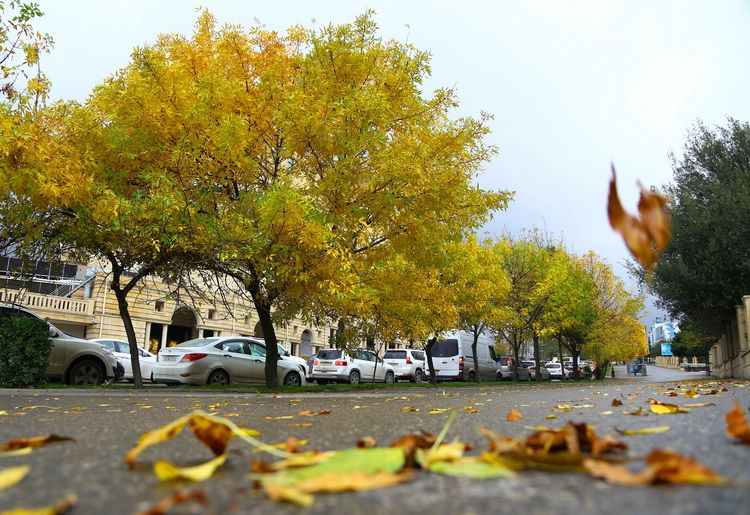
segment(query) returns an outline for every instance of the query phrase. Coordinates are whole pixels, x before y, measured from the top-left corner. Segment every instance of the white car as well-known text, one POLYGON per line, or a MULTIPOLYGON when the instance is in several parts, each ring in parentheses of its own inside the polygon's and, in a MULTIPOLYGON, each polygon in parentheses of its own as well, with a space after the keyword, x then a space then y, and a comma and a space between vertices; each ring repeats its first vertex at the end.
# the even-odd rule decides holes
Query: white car
POLYGON ((376 382, 393 383, 395 379, 395 373, 393 367, 385 362, 373 352, 364 350, 354 350, 350 354, 340 349, 323 349, 318 352, 313 363, 312 378, 322 385, 332 382, 347 382, 351 384, 358 384, 362 382, 376 382))
MULTIPOLYGON (((295 363, 305 377, 309 377, 309 372, 307 362, 303 359, 290 353, 283 347, 279 344, 277 344, 277 351, 281 359, 295 363)), ((261 345, 266 346, 265 340, 256 338, 249 338, 249 340, 257 343, 261 345)))
MULTIPOLYGON (((129 381, 133 381, 133 374, 129 343, 127 341, 111 339, 92 339, 91 341, 98 343, 106 348, 110 349, 123 366, 125 370, 124 379, 129 381)), ((143 379, 152 380, 152 375, 153 367, 156 362, 156 356, 138 346, 137 351, 139 355, 139 362, 141 370, 141 375, 143 379)))
MULTIPOLYGON (((217 385, 227 385, 231 383, 249 383, 264 384, 265 380, 266 349, 265 344, 247 337, 233 336, 192 339, 174 346, 161 349, 157 356, 157 362, 153 369, 153 382, 170 384, 217 385)), ((279 359, 277 363, 277 372, 279 383, 285 385, 305 385, 305 375, 294 361, 279 359)))
POLYGON ((421 382, 424 376, 425 364, 425 354, 423 350, 407 349, 388 349, 382 359, 394 368, 395 375, 396 379, 405 379, 414 382, 421 382))
POLYGON ((549 371, 550 379, 555 380, 555 379, 559 380, 568 379, 570 376, 569 372, 558 362, 550 362, 545 365, 545 368, 549 371))

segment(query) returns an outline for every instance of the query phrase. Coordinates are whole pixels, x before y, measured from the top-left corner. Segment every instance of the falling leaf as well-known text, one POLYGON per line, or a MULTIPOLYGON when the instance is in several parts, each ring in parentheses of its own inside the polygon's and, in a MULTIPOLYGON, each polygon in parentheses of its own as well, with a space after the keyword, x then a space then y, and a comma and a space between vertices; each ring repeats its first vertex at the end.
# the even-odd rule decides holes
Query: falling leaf
POLYGON ((36 437, 15 439, 9 440, 2 444, 0 444, 0 451, 8 451, 26 448, 34 448, 43 446, 50 443, 66 441, 74 441, 71 437, 60 436, 53 434, 36 437))
POLYGON ((524 419, 524 417, 522 413, 514 408, 511 408, 506 418, 507 421, 519 421, 524 419))
POLYGON ((69 511, 77 502, 77 496, 70 494, 57 504, 40 508, 17 508, 1 511, 0 515, 61 515, 69 511))
POLYGON ((613 164, 608 203, 608 215, 610 224, 613 229, 621 234, 630 252, 648 271, 652 270, 659 256, 664 250, 671 237, 671 230, 670 217, 666 198, 658 194, 647 191, 642 187, 638 207, 640 219, 626 212, 622 206, 617 192, 616 181, 616 173, 613 164))
POLYGON ((225 452, 206 462, 196 466, 186 467, 179 467, 168 462, 164 461, 159 461, 154 464, 154 471, 157 477, 163 481, 168 481, 178 479, 183 479, 196 482, 203 481, 212 477, 216 470, 226 462, 227 455, 225 452))
POLYGON ((174 506, 190 502, 195 502, 202 506, 204 513, 210 513, 208 498, 201 490, 193 490, 184 492, 175 492, 155 505, 145 510, 136 513, 136 515, 166 515, 174 506))
POLYGON ((734 405, 726 415, 727 431, 728 436, 736 438, 746 444, 750 444, 750 426, 749 426, 744 412, 740 406, 738 401, 735 400, 734 405))
POLYGON ((30 470, 30 466, 25 465, 23 466, 13 467, 0 470, 0 491, 7 489, 19 483, 27 475, 30 470))
POLYGON ((623 435, 644 435, 660 433, 666 432, 670 430, 670 426, 653 426, 645 428, 632 430, 621 430, 615 427, 615 431, 623 435))

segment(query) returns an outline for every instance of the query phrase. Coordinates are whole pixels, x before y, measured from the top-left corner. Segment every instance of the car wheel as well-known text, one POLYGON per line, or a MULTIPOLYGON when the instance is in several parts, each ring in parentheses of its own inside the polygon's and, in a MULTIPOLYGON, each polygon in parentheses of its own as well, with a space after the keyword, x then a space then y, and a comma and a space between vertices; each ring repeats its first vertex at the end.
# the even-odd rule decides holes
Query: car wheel
POLYGON ((385 383, 388 384, 393 384, 395 380, 395 377, 393 373, 392 372, 388 372, 385 377, 385 383))
POLYGON ((212 372, 209 377, 206 384, 224 386, 229 384, 229 376, 225 371, 221 370, 217 370, 212 372))
POLYGON ((92 359, 83 359, 83 360, 76 362, 71 368, 69 372, 69 383, 75 385, 99 385, 103 383, 105 379, 105 375, 100 364, 92 359))
POLYGON ((283 384, 286 386, 301 386, 301 376, 296 372, 290 372, 285 376, 283 384))
POLYGON ((416 383, 422 382, 423 376, 422 378, 422 373, 421 369, 417 369, 414 374, 412 383, 413 382, 418 382, 416 383))
POLYGON ((359 384, 360 382, 360 375, 358 371, 354 370, 350 373, 349 378, 349 383, 352 384, 359 384))

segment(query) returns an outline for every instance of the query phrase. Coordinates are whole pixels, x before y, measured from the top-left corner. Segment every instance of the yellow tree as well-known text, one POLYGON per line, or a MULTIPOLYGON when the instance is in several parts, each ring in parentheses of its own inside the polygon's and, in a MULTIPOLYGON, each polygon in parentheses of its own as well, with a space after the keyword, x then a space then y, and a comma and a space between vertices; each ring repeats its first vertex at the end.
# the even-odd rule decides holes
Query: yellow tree
POLYGON ((486 118, 449 118, 458 101, 452 90, 440 90, 424 97, 420 85, 429 72, 428 54, 396 41, 383 41, 369 12, 349 24, 312 30, 294 26, 285 36, 259 28, 218 27, 209 12, 201 13, 193 36, 163 35, 152 45, 134 51, 130 64, 96 90, 95 100, 109 119, 105 126, 120 135, 117 143, 133 150, 122 158, 181 190, 190 233, 205 241, 190 248, 204 251, 199 263, 237 279, 253 301, 267 344, 266 383, 277 386, 275 322, 328 305, 340 306, 338 313, 360 312, 370 289, 359 274, 397 254, 411 257, 414 248, 432 248, 435 241, 464 234, 485 222, 494 209, 505 207, 509 194, 478 189, 473 180, 495 150, 483 141, 487 131, 486 118))
MULTIPOLYGON (((542 244, 542 240, 536 232, 530 232, 519 238, 507 236, 500 239, 494 247, 509 284, 509 292, 502 302, 504 306, 500 319, 496 322, 495 329, 508 344, 517 363, 520 359, 520 348, 527 341, 534 340, 535 358, 539 363, 538 339, 543 330, 542 323, 545 311, 559 279, 556 275, 557 268, 553 266, 557 250, 542 244)), ((517 370, 513 379, 518 380, 517 370)))

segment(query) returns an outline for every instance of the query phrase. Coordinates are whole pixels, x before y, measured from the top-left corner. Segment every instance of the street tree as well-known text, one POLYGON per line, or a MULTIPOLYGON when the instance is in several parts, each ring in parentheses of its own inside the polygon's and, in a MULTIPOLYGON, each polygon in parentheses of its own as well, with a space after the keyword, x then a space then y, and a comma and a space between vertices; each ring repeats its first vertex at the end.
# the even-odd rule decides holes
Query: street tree
POLYGON ((658 298, 658 305, 668 311, 673 318, 691 326, 696 330, 708 337, 718 338, 726 329, 726 325, 735 314, 735 306, 750 289, 750 268, 746 257, 750 254, 750 226, 747 222, 747 207, 750 203, 750 124, 729 118, 725 127, 709 128, 698 122, 689 134, 681 156, 672 158, 673 182, 663 188, 670 198, 673 235, 652 276, 639 265, 631 264, 631 273, 658 298))
POLYGON ((134 52, 129 65, 101 86, 122 103, 118 116, 121 137, 141 144, 133 157, 141 165, 190 190, 195 197, 195 219, 203 220, 196 232, 211 241, 203 249, 211 255, 202 263, 239 280, 253 301, 267 344, 266 383, 277 387, 275 323, 333 304, 339 313, 360 312, 370 286, 360 280, 360 272, 385 261, 385 256, 401 253, 414 263, 410 250, 455 234, 462 235, 486 222, 493 210, 506 206, 509 194, 478 189, 473 180, 495 150, 485 143, 488 117, 451 119, 450 112, 459 103, 453 90, 441 89, 425 97, 420 86, 429 73, 429 55, 401 42, 383 40, 369 12, 350 23, 314 29, 292 27, 285 36, 261 28, 219 27, 210 13, 203 11, 191 38, 169 34, 134 52))

